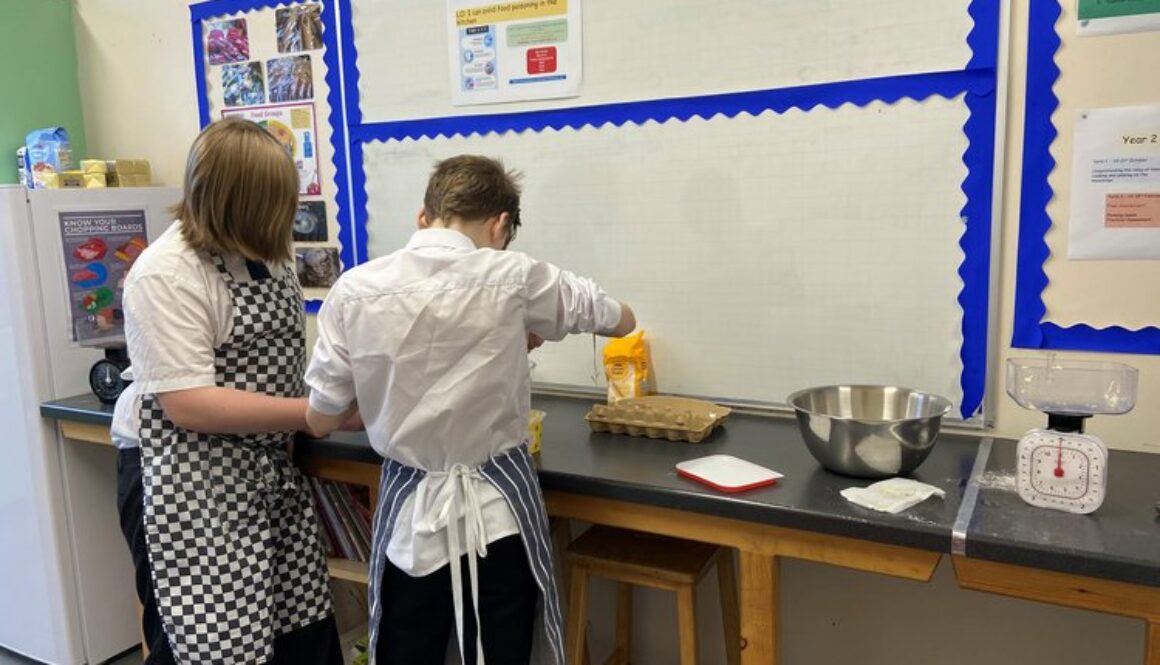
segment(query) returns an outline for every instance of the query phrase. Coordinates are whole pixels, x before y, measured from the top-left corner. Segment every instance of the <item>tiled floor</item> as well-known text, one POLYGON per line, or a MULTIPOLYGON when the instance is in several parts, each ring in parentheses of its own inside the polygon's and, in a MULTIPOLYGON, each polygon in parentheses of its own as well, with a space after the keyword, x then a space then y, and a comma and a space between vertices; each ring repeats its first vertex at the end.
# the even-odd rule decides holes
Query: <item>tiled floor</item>
MULTIPOLYGON (((0 665, 39 665, 37 661, 25 658, 0 648, 0 665)), ((139 651, 135 651, 113 660, 107 661, 106 665, 140 665, 143 661, 139 651)))
POLYGON ((143 659, 140 650, 134 650, 128 654, 112 661, 109 661, 108 665, 142 665, 143 659))
MULTIPOLYGON (((41 665, 38 661, 23 657, 0 648, 0 665, 41 665)), ((122 656, 109 661, 102 665, 142 665, 143 659, 139 650, 134 650, 122 656)), ((353 655, 354 651, 353 647, 354 641, 366 634, 365 625, 357 630, 350 631, 342 636, 344 649, 344 653, 353 655)))

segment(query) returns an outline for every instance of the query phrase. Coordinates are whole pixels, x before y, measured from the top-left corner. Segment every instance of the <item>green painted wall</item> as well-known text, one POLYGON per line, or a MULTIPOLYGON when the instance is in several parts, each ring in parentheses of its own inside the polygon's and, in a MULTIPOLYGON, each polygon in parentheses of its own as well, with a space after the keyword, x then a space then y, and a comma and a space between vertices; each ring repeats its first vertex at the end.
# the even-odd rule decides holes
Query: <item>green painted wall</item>
POLYGON ((27 132, 41 127, 62 126, 68 130, 74 158, 78 160, 85 156, 84 125, 78 83, 71 0, 0 0, 0 184, 15 183, 17 179, 15 152, 23 143, 27 132))

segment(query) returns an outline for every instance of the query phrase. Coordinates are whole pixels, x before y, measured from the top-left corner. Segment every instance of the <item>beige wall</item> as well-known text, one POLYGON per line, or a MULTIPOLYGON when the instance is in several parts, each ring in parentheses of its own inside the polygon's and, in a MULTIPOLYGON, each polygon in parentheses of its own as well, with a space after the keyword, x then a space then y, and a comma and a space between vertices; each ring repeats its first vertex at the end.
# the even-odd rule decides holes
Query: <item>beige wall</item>
POLYGON ((180 185, 184 156, 199 128, 188 4, 185 0, 75 0, 74 24, 78 57, 78 73, 86 130, 95 137, 88 144, 90 154, 113 158, 139 158, 151 160, 156 182, 166 185, 180 185))
MULTIPOLYGON (((1140 622, 957 590, 951 573, 944 565, 929 586, 808 564, 789 562, 783 568, 783 651, 787 665, 847 662, 964 664, 981 662, 1068 665, 1095 662, 1116 665, 1142 662, 1143 627, 1140 622)), ((179 184, 184 152, 198 129, 187 4, 181 0, 76 0, 76 27, 81 91, 91 152, 120 156, 151 158, 158 178, 163 184, 179 184)), ((1009 349, 1020 179, 1027 0, 1012 0, 1014 11, 1001 251, 999 336, 1003 357, 1037 355, 1009 349)), ((1073 354, 1077 357, 1113 358, 1141 368, 1139 407, 1127 416, 1096 418, 1089 428, 1115 447, 1160 452, 1160 412, 1155 405, 1160 392, 1160 358, 1136 356, 1122 357, 1073 354)), ((675 611, 671 600, 658 594, 644 594, 637 605, 637 654, 642 664, 674 662, 675 611)), ((1014 436, 1045 422, 1042 416, 1019 409, 1003 393, 1001 367, 988 386, 999 396, 996 423, 999 434, 1014 436)), ((610 644, 612 596, 604 587, 594 593, 596 649, 610 644)), ((708 663, 722 662, 718 655, 711 583, 702 602, 706 648, 714 651, 708 663)), ((1063 0, 1070 12, 1076 0, 1063 0)))
MULTIPOLYGON (((1012 0, 1013 12, 1010 76, 1002 230, 1000 293, 1002 363, 1009 357, 1041 357, 1047 354, 1010 348, 1018 225, 1025 86, 1028 0, 1012 0)), ((1057 91, 1064 102, 1055 122, 1070 126, 1070 104, 1076 103, 1077 91, 1097 87, 1095 81, 1105 79, 1099 87, 1107 96, 1083 95, 1078 104, 1111 105, 1149 102, 1149 97, 1125 97, 1108 88, 1122 89, 1132 87, 1132 77, 1082 55, 1104 52, 1126 41, 1138 47, 1146 43, 1152 58, 1160 57, 1160 39, 1156 33, 1086 39, 1081 42, 1075 39, 1075 0, 1061 0, 1064 12, 1057 27, 1064 44, 1056 60, 1063 72, 1057 91)), ((1160 453, 1160 409, 1155 408, 1160 397, 1160 356, 1060 353, 1059 357, 1113 360, 1133 365, 1140 370, 1138 404, 1130 414, 1092 418, 1088 429, 1112 447, 1160 453)), ((1043 415, 1021 409, 1004 394, 1003 365, 998 366, 988 386, 999 397, 995 423, 998 433, 1016 438, 1029 428, 1046 424, 1043 415)), ((1057 225, 1066 223, 1068 192, 1070 185, 1070 136, 1062 135, 1052 150, 1061 165, 1050 179, 1057 196, 1048 209, 1057 225)), ((1150 300, 1155 313, 1155 286, 1160 278, 1160 262, 1133 262, 1137 279, 1123 282, 1137 300, 1150 300)), ((1106 298, 1107 283, 1087 279, 1070 279, 1064 293, 1055 293, 1061 304, 1053 306, 1049 299, 1049 317, 1054 312, 1068 319, 1072 312, 1059 312, 1063 299, 1070 295, 1088 300, 1106 298)), ((1052 232, 1052 247, 1059 251, 1046 264, 1052 279, 1084 268, 1066 260, 1066 234, 1056 227, 1052 232)), ((1150 71, 1145 60, 1125 57, 1116 62, 1137 63, 1139 76, 1150 71)), ((1135 321, 1137 312, 1120 312, 1126 320, 1135 321)), ((1145 89, 1156 90, 1156 77, 1151 76, 1145 89)), ((1149 103, 1160 104, 1160 94, 1152 95, 1149 103)))

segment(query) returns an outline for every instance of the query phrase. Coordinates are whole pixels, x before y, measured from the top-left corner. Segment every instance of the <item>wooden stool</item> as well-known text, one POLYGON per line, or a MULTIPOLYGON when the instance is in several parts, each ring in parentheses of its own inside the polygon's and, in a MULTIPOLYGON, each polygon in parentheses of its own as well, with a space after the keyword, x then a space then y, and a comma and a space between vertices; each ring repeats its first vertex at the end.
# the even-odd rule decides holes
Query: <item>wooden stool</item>
POLYGON ((697 628, 695 612, 695 591, 698 583, 715 562, 718 575, 727 660, 730 665, 739 664, 741 647, 736 580, 732 553, 729 549, 708 544, 595 525, 570 544, 567 551, 571 580, 566 646, 569 664, 583 663, 587 614, 588 581, 590 576, 604 577, 618 582, 616 648, 605 664, 628 664, 631 655, 633 585, 643 586, 676 592, 680 641, 680 664, 692 665, 697 662, 697 628))

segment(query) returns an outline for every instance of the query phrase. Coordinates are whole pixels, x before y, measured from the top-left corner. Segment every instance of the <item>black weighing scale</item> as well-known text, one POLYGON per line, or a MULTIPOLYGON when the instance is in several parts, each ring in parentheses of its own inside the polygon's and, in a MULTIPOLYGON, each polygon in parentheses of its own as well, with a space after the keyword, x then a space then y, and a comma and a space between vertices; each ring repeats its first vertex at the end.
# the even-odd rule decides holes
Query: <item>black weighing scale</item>
POLYGON ((118 398, 130 382, 122 378, 122 374, 130 365, 127 349, 123 346, 104 347, 104 358, 97 361, 91 366, 89 373, 89 386, 94 395, 104 404, 115 404, 118 398))

